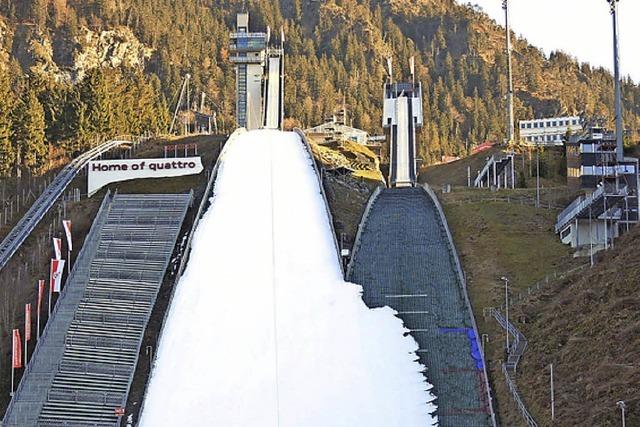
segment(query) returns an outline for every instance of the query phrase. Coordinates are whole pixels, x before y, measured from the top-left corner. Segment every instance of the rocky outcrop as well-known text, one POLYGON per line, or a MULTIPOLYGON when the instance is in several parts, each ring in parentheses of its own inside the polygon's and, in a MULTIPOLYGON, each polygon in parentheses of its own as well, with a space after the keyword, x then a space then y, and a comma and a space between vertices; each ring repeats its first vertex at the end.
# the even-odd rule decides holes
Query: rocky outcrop
POLYGON ((73 74, 75 80, 81 80, 89 70, 99 67, 106 67, 115 68, 120 67, 143 68, 145 61, 151 57, 153 51, 138 40, 130 29, 126 27, 120 27, 115 29, 97 32, 84 28, 76 39, 77 47, 73 55, 73 74))
MULTIPOLYGON (((36 75, 46 80, 58 82, 64 81, 75 82, 82 80, 88 71, 97 67, 116 68, 120 67, 133 68, 143 68, 146 60, 151 57, 153 51, 139 41, 130 29, 125 27, 119 27, 111 30, 95 31, 83 27, 75 37, 71 37, 64 33, 48 34, 38 31, 33 25, 17 25, 14 35, 4 23, 0 20, 0 41, 12 38, 11 48, 12 56, 17 59, 25 73, 36 75)), ((0 43, 0 63, 4 62, 2 57, 8 57, 8 52, 4 52, 1 47, 5 43, 0 43)))

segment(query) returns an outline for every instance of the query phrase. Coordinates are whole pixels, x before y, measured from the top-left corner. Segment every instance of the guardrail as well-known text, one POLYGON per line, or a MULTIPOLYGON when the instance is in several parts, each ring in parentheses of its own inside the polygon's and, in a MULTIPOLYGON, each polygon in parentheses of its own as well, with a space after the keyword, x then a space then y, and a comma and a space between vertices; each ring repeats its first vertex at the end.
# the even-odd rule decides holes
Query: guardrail
MULTIPOLYGON (((372 208, 382 191, 382 187, 377 187, 373 194, 370 197, 364 210, 362 218, 359 224, 352 250, 352 254, 356 253, 361 245, 361 240, 362 234, 368 222, 370 212, 372 208)), ((349 280, 355 259, 353 255, 349 261, 345 277, 349 280)))
POLYGON ((556 233, 560 231, 561 228, 569 222, 577 215, 594 201, 603 196, 605 192, 605 187, 603 186, 595 190, 590 196, 582 198, 583 197, 578 198, 559 214, 557 218, 557 223, 555 227, 556 233))
POLYGON ((490 313, 490 314, 506 332, 514 337, 508 350, 507 359, 501 364, 501 368, 504 375, 509 390, 516 405, 524 420, 529 427, 537 427, 538 425, 527 409, 519 393, 515 382, 510 376, 509 371, 516 373, 517 365, 528 345, 526 337, 497 310, 493 308, 484 309, 490 313))
POLYGON ((0 244, 0 270, 5 266, 35 228, 55 203, 58 198, 62 196, 66 188, 76 176, 90 161, 104 153, 120 145, 127 143, 133 143, 133 141, 119 139, 115 139, 103 143, 91 149, 74 159, 66 166, 62 170, 55 178, 47 188, 38 198, 27 212, 13 228, 0 244))
POLYGON ((328 216, 330 228, 332 233, 334 243, 336 250, 338 263, 344 278, 344 268, 342 260, 341 249, 337 239, 332 213, 331 213, 327 196, 325 191, 321 173, 314 156, 311 147, 302 130, 296 128, 294 131, 300 138, 309 156, 318 180, 319 189, 323 199, 327 216, 328 216))
POLYGON ((509 334, 514 337, 508 350, 508 355, 506 363, 507 368, 515 373, 517 369, 517 366, 528 345, 528 342, 526 338, 514 325, 507 321, 500 311, 494 308, 488 308, 487 310, 492 317, 497 321, 499 325, 509 333, 509 334))

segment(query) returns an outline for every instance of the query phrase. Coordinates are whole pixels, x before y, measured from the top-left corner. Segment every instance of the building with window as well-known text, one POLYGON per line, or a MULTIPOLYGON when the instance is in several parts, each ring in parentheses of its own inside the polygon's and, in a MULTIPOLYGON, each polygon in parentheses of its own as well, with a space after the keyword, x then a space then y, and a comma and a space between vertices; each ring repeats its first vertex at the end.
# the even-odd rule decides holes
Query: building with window
POLYGON ((262 105, 263 101, 262 90, 262 85, 266 61, 269 36, 267 32, 249 32, 249 13, 239 13, 237 17, 237 31, 230 34, 230 50, 231 54, 230 61, 235 64, 236 74, 236 92, 237 96, 236 111, 236 118, 238 127, 244 127, 250 130, 260 128, 262 124, 262 105))
POLYGON ((519 122, 520 138, 527 142, 536 145, 557 146, 562 146, 568 131, 572 133, 579 133, 584 129, 580 118, 576 116, 571 117, 560 117, 530 120, 524 120, 519 122))
POLYGON ((593 246, 597 249, 608 246, 612 240, 628 229, 639 220, 640 204, 638 193, 640 186, 640 176, 639 159, 631 157, 618 158, 616 154, 616 135, 597 126, 586 132, 572 136, 566 144, 567 150, 567 175, 568 185, 576 189, 583 189, 585 193, 566 208, 557 218, 556 230, 564 244, 570 244, 574 247, 593 246))

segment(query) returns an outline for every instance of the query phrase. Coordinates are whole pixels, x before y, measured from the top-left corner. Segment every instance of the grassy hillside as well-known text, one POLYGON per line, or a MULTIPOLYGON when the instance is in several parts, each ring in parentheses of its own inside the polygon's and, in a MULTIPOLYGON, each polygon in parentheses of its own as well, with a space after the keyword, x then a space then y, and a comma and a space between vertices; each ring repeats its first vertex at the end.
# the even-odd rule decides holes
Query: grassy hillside
POLYGON ((519 325, 529 340, 529 347, 521 366, 520 386, 542 425, 549 425, 550 403, 548 392, 548 365, 554 363, 557 425, 575 425, 580 419, 580 425, 603 426, 620 426, 620 412, 614 404, 623 399, 628 407, 627 426, 640 425, 638 406, 640 402, 640 369, 637 358, 640 353, 640 301, 637 294, 637 288, 640 277, 640 262, 636 254, 640 246, 640 229, 636 229, 615 243, 617 248, 598 257, 596 267, 566 279, 556 287, 534 297, 522 307, 519 314, 526 323, 519 325))

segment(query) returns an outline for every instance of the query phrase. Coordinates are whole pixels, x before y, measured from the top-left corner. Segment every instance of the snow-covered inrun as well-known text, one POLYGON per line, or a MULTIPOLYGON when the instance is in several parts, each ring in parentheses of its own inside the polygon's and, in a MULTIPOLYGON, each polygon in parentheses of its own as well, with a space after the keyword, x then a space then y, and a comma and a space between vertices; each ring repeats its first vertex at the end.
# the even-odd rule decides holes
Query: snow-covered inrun
POLYGON ((417 346, 391 308, 369 310, 361 299, 361 287, 343 281, 327 214, 311 161, 298 135, 268 130, 247 132, 229 143, 215 186, 212 204, 196 230, 191 258, 172 301, 150 381, 140 424, 145 427, 171 426, 322 427, 392 427, 435 426, 433 399, 415 354, 417 346))

